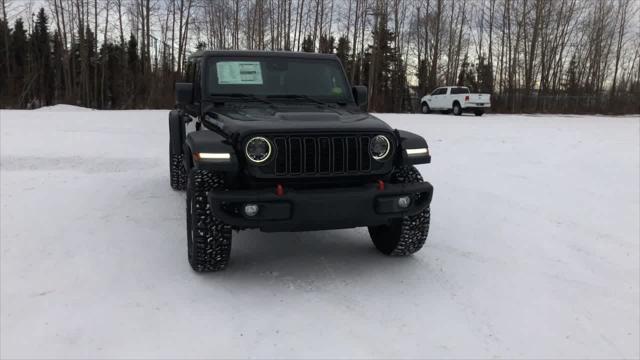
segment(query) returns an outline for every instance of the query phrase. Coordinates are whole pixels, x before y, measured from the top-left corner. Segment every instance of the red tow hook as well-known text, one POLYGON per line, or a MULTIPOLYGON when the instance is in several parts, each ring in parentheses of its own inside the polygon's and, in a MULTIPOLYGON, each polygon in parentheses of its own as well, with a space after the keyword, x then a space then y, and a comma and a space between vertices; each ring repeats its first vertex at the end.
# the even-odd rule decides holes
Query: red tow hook
POLYGON ((385 183, 381 180, 378 180, 377 183, 377 187, 379 191, 383 191, 385 187, 385 183))
POLYGON ((283 196, 284 194, 284 189, 282 185, 281 184, 277 184, 276 189, 276 195, 279 196, 283 196))

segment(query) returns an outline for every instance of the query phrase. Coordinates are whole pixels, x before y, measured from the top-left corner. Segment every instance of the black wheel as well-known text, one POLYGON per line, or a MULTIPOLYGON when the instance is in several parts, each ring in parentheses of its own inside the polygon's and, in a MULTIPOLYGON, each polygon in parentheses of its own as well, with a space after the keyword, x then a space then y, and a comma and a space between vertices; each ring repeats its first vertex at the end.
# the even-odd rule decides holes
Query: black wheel
POLYGON ((429 106, 426 102, 423 102, 421 106, 421 109, 422 113, 427 114, 431 112, 431 110, 429 106))
MULTIPOLYGON (((428 208, 413 216, 408 216, 398 219, 393 220, 390 225, 384 225, 369 227, 368 230, 375 247, 381 252, 387 255, 398 256, 404 256, 412 254, 420 250, 423 246, 427 238, 430 224, 430 209, 428 208)), ((402 167, 394 173, 391 180, 394 183, 415 183, 423 181, 422 176, 414 166, 402 167)))
POLYGON ((219 174, 203 170, 191 170, 188 177, 186 203, 188 250, 188 261, 195 272, 210 272, 222 270, 227 266, 229 260, 232 240, 232 232, 231 227, 213 216, 207 197, 207 192, 214 189, 221 189, 225 188, 223 177, 219 174))
POLYGON ((170 152, 170 181, 171 187, 175 190, 186 190, 186 172, 183 159, 183 154, 175 154, 170 152))
POLYGON ((475 116, 482 116, 484 112, 482 111, 477 111, 473 114, 475 114, 475 116))
POLYGON ((453 105, 453 114, 457 116, 460 116, 462 113, 462 109, 459 103, 455 102, 453 105))

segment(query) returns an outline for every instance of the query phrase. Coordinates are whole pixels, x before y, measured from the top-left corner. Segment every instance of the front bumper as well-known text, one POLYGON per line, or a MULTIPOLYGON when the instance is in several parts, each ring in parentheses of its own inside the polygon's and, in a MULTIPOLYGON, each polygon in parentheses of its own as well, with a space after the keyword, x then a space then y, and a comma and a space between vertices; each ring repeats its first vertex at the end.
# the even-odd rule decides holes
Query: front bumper
POLYGON ((386 224, 391 219, 416 214, 428 207, 432 199, 433 187, 427 182, 410 184, 386 184, 381 191, 375 183, 357 187, 310 190, 286 190, 282 196, 277 196, 274 190, 256 190, 209 191, 208 198, 213 214, 226 223, 238 228, 257 228, 267 232, 320 230, 359 227, 386 224), (245 215, 243 209, 246 203, 256 204, 260 207, 258 213, 252 217, 245 215), (408 208, 401 208, 396 204, 399 196, 411 195, 411 202, 408 208))

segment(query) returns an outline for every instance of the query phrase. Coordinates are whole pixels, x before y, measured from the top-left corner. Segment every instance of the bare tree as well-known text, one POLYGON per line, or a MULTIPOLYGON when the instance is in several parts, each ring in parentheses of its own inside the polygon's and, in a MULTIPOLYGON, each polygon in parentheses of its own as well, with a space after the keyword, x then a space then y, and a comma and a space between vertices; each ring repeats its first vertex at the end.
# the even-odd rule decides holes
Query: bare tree
MULTIPOLYGON (((9 32, 5 30, 4 35, 4 40, 5 50, 4 48, 5 55, 5 59, 6 73, 4 74, 11 74, 11 67, 9 47, 9 32)), ((7 24, 8 27, 8 24, 9 20, 7 14, 7 10, 8 0, 2 0, 2 15, 4 20, 7 24)))
POLYGON ((436 85, 437 79, 437 71, 438 61, 440 54, 440 47, 439 49, 441 34, 441 18, 443 6, 443 0, 437 0, 436 10, 435 17, 435 29, 433 35, 434 39, 434 43, 431 62, 431 68, 429 74, 428 87, 433 89, 436 85))
POLYGON ((619 0, 617 5, 616 18, 618 21, 617 33, 615 62, 613 79, 611 89, 611 96, 613 97, 617 90, 617 79, 622 50, 623 43, 626 32, 627 22, 627 17, 629 12, 630 0, 619 0))

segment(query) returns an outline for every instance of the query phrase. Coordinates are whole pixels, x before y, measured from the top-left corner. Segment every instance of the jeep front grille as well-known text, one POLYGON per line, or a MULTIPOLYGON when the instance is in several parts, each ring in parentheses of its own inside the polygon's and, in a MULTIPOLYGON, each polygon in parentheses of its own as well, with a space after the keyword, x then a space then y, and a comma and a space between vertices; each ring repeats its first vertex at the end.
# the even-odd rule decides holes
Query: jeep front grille
POLYGON ((342 135, 328 134, 308 135, 296 134, 294 135, 262 135, 269 139, 274 146, 274 153, 272 160, 262 165, 252 165, 249 170, 254 176, 271 178, 292 177, 309 177, 342 176, 377 174, 388 172, 391 168, 391 161, 378 162, 372 159, 369 152, 370 139, 377 134, 350 134, 342 135))
POLYGON ((257 134, 246 137, 261 136, 267 138, 273 146, 273 152, 271 159, 262 164, 248 164, 247 170, 250 175, 259 178, 275 179, 286 178, 304 178, 315 177, 319 178, 345 176, 380 175, 389 173, 392 169, 395 143, 393 135, 389 133, 384 133, 391 141, 391 151, 388 157, 382 161, 375 161, 371 156, 369 150, 370 140, 381 132, 375 133, 357 133, 337 134, 333 133, 297 134, 257 134))

